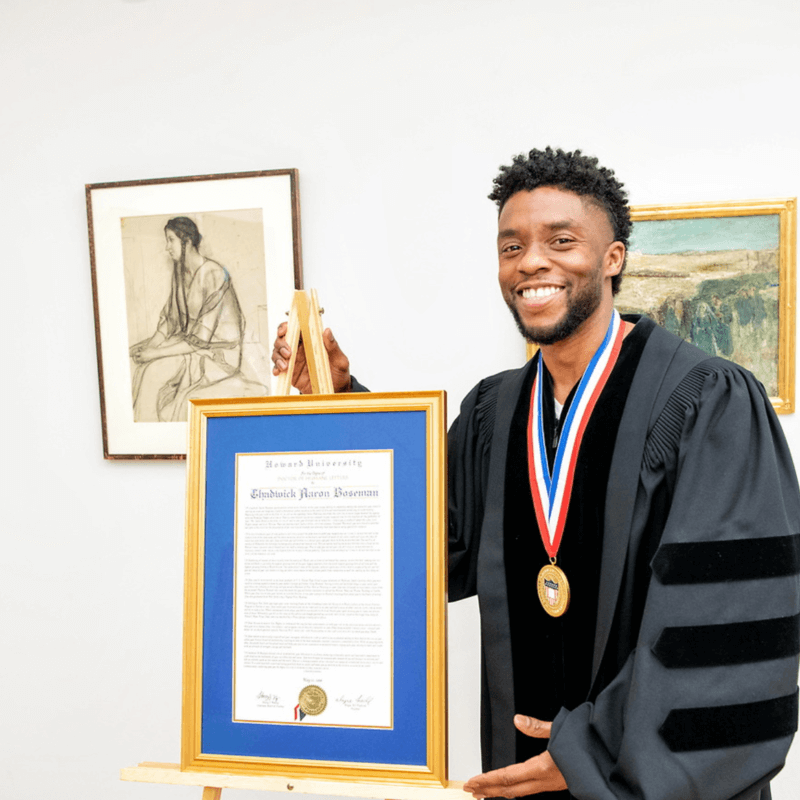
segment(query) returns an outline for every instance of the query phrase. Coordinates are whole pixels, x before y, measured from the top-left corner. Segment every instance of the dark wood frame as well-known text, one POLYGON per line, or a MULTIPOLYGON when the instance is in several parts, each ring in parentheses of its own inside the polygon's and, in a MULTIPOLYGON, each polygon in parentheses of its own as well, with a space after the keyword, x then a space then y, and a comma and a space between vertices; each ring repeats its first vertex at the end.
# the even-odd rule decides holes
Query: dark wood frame
MULTIPOLYGON (((98 277, 98 257, 96 243, 96 229, 95 208, 101 192, 112 190, 180 184, 265 178, 289 176, 291 214, 292 262, 294 289, 301 289, 303 285, 300 220, 299 187, 299 173, 295 168, 234 173, 213 174, 86 184, 85 190, 88 226, 94 316, 104 458, 111 460, 185 460, 185 452, 158 453, 146 452, 115 452, 109 441, 108 376, 104 372, 103 339, 101 335, 101 301, 98 277)), ((286 303, 291 303, 291 297, 287 297, 286 303)), ((187 423, 164 423, 183 425, 187 423)))

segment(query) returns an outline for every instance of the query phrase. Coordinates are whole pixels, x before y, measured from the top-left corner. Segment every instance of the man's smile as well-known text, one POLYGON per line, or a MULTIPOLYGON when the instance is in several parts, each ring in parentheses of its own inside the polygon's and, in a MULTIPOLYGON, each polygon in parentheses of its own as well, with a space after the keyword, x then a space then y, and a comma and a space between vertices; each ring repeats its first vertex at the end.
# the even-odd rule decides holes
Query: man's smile
POLYGON ((564 286, 545 285, 547 286, 531 287, 527 287, 520 290, 518 292, 524 300, 539 300, 546 299, 564 290, 564 286))

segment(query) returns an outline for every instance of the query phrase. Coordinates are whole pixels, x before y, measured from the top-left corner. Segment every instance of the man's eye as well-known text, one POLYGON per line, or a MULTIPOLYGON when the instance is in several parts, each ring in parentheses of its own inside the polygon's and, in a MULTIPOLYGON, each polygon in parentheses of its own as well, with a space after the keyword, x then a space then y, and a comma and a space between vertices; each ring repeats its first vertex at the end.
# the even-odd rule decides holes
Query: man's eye
POLYGON ((500 253, 504 253, 516 251, 521 249, 519 245, 515 244, 510 244, 502 247, 500 253))

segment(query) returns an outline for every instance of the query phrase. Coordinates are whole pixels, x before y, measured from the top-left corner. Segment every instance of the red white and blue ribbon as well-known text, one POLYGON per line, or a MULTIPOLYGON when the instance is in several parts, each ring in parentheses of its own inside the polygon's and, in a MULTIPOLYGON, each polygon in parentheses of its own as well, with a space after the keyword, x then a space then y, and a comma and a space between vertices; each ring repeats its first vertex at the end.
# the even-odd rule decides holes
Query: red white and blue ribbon
POLYGON ((561 543, 573 485, 574 474, 581 442, 591 414, 617 360, 624 336, 624 325, 618 312, 614 310, 604 340, 592 358, 577 387, 575 395, 564 420, 551 474, 546 451, 542 410, 542 360, 540 352, 535 382, 532 391, 528 430, 528 462, 530 483, 539 530, 547 553, 553 564, 561 543))

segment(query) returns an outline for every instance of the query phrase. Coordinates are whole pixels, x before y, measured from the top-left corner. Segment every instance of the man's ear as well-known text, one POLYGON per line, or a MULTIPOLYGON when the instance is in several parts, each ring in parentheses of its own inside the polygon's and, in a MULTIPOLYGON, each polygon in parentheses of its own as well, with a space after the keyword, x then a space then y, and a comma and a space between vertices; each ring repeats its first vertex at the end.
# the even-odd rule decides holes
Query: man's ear
POLYGON ((619 241, 614 241, 609 246, 604 257, 604 277, 612 277, 618 275, 621 271, 625 262, 626 249, 625 245, 619 241))

